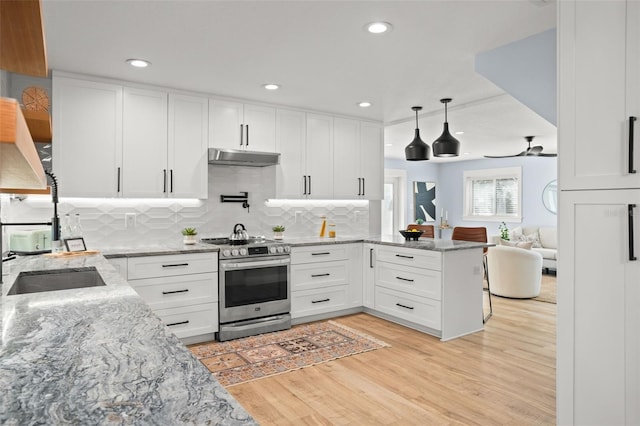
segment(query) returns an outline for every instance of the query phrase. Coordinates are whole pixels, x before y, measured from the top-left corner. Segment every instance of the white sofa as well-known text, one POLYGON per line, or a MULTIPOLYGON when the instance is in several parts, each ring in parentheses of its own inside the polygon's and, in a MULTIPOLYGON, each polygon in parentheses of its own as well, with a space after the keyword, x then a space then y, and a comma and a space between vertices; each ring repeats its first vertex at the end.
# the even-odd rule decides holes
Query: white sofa
POLYGON ((542 267, 543 260, 541 254, 532 250, 528 250, 520 248, 500 245, 494 247, 490 247, 487 254, 488 274, 490 282, 490 290, 493 295, 515 298, 530 298, 538 296, 541 289, 542 267))
MULTIPOLYGON (((514 242, 521 241, 529 241, 533 242, 531 250, 540 253, 543 259, 542 266, 547 271, 550 269, 557 270, 557 227, 517 227, 510 230, 510 241, 514 242)), ((491 236, 491 242, 495 244, 499 244, 500 236, 491 236)))

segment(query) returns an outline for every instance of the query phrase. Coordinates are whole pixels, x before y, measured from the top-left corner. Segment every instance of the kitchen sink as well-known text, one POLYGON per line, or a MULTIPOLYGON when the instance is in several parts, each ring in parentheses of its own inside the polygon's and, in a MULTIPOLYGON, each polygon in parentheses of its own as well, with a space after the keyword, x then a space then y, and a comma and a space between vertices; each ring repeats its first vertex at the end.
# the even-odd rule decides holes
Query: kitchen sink
POLYGON ((80 267, 75 268, 48 270, 24 272, 19 273, 15 282, 7 294, 11 295, 61 290, 101 286, 106 285, 102 278, 95 267, 80 267))

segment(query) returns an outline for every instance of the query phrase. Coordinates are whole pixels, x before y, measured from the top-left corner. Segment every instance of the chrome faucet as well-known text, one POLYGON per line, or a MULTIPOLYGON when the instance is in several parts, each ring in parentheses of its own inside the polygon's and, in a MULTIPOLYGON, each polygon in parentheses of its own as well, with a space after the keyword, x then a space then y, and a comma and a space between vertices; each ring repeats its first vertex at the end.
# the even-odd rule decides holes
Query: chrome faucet
MULTIPOLYGON (((3 236, 3 228, 10 226, 46 225, 50 225, 52 232, 52 248, 54 241, 59 241, 60 235, 60 227, 59 222, 60 222, 57 210, 58 198, 58 186, 57 179, 53 173, 49 170, 45 168, 45 173, 51 182, 53 209, 53 216, 50 222, 30 222, 24 223, 20 222, 8 223, 3 223, 0 218, 0 253, 2 252, 3 242, 2 240, 3 236)), ((2 284, 3 266, 4 261, 13 259, 15 257, 10 257, 6 258, 2 257, 2 261, 0 263, 0 284, 2 284)))

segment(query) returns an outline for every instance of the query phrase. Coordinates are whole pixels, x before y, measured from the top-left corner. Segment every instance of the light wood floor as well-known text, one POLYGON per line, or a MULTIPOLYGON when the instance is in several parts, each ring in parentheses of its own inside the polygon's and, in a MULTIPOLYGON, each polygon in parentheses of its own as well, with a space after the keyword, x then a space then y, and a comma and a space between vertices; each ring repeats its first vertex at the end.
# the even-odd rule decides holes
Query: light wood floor
POLYGON ((522 425, 555 425, 555 329, 556 305, 532 300, 516 300, 493 297, 494 313, 482 332, 444 343, 435 338, 363 313, 339 318, 335 321, 379 338, 393 346, 228 388, 229 392, 263 425, 439 425, 443 424, 522 425))

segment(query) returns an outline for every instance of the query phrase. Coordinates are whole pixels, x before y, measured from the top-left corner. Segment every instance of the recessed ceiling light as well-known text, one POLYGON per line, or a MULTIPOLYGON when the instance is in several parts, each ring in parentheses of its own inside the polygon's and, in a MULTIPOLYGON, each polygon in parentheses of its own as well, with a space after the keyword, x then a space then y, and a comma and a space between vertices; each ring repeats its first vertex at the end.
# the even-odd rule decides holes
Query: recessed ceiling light
POLYGON ((126 63, 128 63, 132 66, 138 68, 145 68, 151 65, 152 64, 148 61, 141 59, 127 59, 126 63))
POLYGON ((463 155, 470 155, 470 153, 468 152, 464 152, 463 155))
POLYGON ((465 133, 464 131, 458 131, 454 133, 457 135, 461 135, 465 133))
POLYGON ((264 84, 263 87, 267 90, 276 90, 280 88, 280 85, 271 83, 269 84, 264 84))
POLYGON ((359 102, 358 105, 359 107, 366 108, 372 106, 372 103, 365 101, 361 102, 359 102))
POLYGON ((389 23, 385 22, 373 22, 365 25, 365 29, 369 32, 375 34, 380 34, 391 31, 392 27, 393 26, 389 23))
POLYGON ((390 147, 394 146, 392 145, 394 144, 388 143, 386 144, 385 145, 385 146, 390 147))

